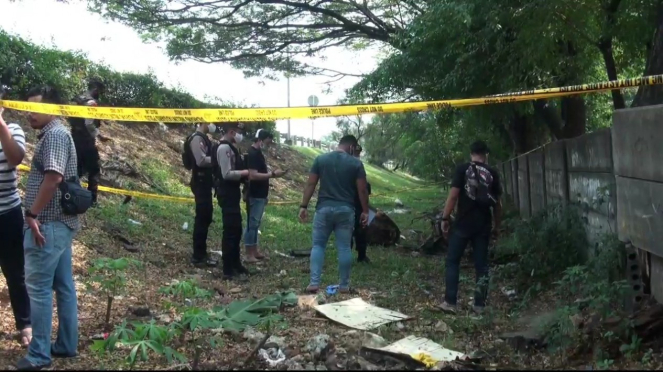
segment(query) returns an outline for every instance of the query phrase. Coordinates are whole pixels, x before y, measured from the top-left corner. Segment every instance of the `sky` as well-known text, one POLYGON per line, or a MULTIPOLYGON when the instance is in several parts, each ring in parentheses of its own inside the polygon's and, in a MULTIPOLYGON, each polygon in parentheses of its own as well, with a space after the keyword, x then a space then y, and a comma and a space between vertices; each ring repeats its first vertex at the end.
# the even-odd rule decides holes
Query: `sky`
MULTIPOLYGON (((246 79, 241 72, 224 63, 208 64, 192 61, 187 61, 176 64, 170 61, 157 44, 144 44, 136 32, 128 26, 105 20, 98 15, 87 11, 85 1, 73 1, 67 4, 43 0, 24 0, 13 2, 9 0, 0 0, 1 16, 0 27, 10 33, 27 39, 35 43, 64 50, 79 50, 85 52, 91 60, 107 64, 117 71, 140 73, 146 73, 150 70, 168 86, 180 86, 200 100, 204 100, 205 96, 220 97, 223 101, 263 107, 287 107, 287 85, 285 77, 279 81, 262 80, 257 78, 246 79)), ((327 77, 312 76, 290 79, 290 106, 306 106, 309 95, 318 95, 320 105, 333 105, 344 96, 344 91, 359 81, 357 77, 347 77, 331 85, 331 93, 325 94, 327 77)), ((378 50, 373 49, 357 52, 337 48, 327 53, 327 58, 316 65, 353 74, 369 73, 377 66, 378 50)), ((321 118, 315 120, 313 127, 310 119, 291 119, 291 135, 319 139, 336 129, 336 118, 321 118)), ((287 121, 277 121, 277 129, 282 133, 287 133, 287 121)))

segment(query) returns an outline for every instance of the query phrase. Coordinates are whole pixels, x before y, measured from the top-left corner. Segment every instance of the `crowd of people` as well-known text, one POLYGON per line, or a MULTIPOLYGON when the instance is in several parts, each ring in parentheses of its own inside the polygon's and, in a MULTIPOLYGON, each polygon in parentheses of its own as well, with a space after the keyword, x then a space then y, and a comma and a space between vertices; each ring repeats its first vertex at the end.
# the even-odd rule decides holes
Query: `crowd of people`
MULTIPOLYGON (((69 118, 70 130, 59 116, 30 112, 28 116, 30 127, 38 132, 23 201, 19 195, 17 167, 25 157, 25 134, 19 125, 4 122, 0 106, 0 234, 2 238, 0 250, 0 266, 7 282, 16 325, 28 354, 16 363, 17 370, 38 370, 50 366, 53 357, 73 357, 77 355, 78 337, 77 298, 72 269, 72 240, 80 228, 79 215, 96 203, 100 168, 95 139, 99 133, 100 121, 81 118, 69 118), (76 192, 76 185, 85 173, 89 179, 90 206, 72 206, 66 195, 76 192), (57 340, 51 344, 53 290, 56 294, 58 313, 57 340)), ((233 280, 249 274, 241 259, 242 236, 245 248, 244 263, 254 263, 267 258, 259 246, 258 232, 269 196, 269 179, 285 176, 287 170, 269 170, 263 151, 273 143, 273 134, 266 130, 258 130, 246 156, 241 153, 238 145, 244 140, 245 127, 241 122, 201 124, 185 139, 182 154, 183 165, 191 172, 190 186, 195 200, 195 216, 191 262, 195 266, 215 267, 219 264, 207 252, 208 233, 213 217, 215 196, 222 213, 222 270, 224 279, 233 280), (242 201, 246 204, 247 220, 244 232, 241 208, 242 201), (209 133, 222 133, 221 141, 211 139, 209 133)), ((359 262, 370 263, 366 253, 366 228, 369 223, 369 197, 371 190, 363 163, 359 159, 362 149, 354 135, 341 137, 337 149, 316 157, 310 170, 299 209, 299 221, 308 222, 310 201, 317 187, 318 196, 313 217, 308 293, 317 293, 320 289, 326 247, 332 232, 335 236, 338 259, 340 293, 349 293, 353 239, 359 262)), ((480 140, 471 146, 471 162, 458 166, 441 220, 442 230, 449 242, 446 270, 446 297, 438 308, 455 314, 460 260, 467 243, 473 243, 478 287, 473 310, 481 312, 486 304, 488 268, 488 246, 494 219, 496 232, 499 228, 501 191, 498 172, 487 164, 488 147, 480 140), (451 230, 451 214, 457 206, 458 211, 451 230)), ((30 103, 66 104, 57 89, 45 85, 30 90, 26 98, 30 103)), ((103 82, 92 80, 86 93, 73 100, 78 104, 96 105, 104 89, 103 82)))

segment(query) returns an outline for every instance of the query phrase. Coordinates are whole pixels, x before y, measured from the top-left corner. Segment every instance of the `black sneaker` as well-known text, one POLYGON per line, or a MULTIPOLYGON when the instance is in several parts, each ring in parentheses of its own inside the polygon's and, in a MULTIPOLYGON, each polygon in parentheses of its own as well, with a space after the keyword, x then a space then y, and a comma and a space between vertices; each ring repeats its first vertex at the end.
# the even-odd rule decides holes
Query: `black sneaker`
POLYGON ((358 262, 360 263, 369 264, 371 263, 371 261, 368 257, 364 257, 362 258, 358 258, 358 262))
POLYGON ((23 358, 17 362, 15 366, 17 370, 22 371, 37 371, 45 369, 50 367, 52 363, 50 363, 43 365, 35 365, 33 364, 25 358, 23 358))
POLYGON ((234 272, 240 275, 250 275, 250 271, 247 268, 240 264, 240 265, 235 267, 234 270, 234 272))
POLYGON ((197 267, 205 267, 203 266, 211 267, 215 267, 218 265, 218 261, 210 258, 200 259, 191 258, 191 264, 197 267))

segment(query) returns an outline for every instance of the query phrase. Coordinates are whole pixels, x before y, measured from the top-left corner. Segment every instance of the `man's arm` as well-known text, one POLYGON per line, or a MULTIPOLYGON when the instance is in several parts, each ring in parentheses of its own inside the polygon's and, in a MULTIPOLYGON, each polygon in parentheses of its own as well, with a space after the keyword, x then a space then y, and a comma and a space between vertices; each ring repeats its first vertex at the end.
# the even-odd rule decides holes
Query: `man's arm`
POLYGON ((356 182, 357 190, 362 209, 362 213, 368 214, 369 211, 368 206, 368 194, 369 196, 366 178, 366 173, 363 164, 361 164, 358 170, 356 182))
POLYGON ((443 213, 443 220, 448 220, 451 214, 455 208, 457 204, 460 194, 460 192, 463 187, 465 180, 465 173, 466 169, 461 166, 456 168, 451 184, 451 187, 446 201, 443 213))
POLYGON ((271 179, 273 174, 272 172, 268 173, 261 173, 257 171, 258 163, 259 159, 257 157, 255 153, 249 152, 248 158, 249 180, 252 181, 259 181, 271 179))
POLYGON ((204 144, 202 139, 199 135, 195 135, 190 142, 190 148, 194 157, 197 166, 205 168, 211 167, 211 157, 206 155, 203 151, 202 147, 204 144))
POLYGON ((12 124, 11 128, 6 123, 0 115, 0 143, 8 164, 10 167, 14 167, 20 164, 23 160, 25 153, 25 136, 23 131, 17 124, 12 124))
POLYGON ((231 157, 232 151, 229 145, 225 144, 221 144, 218 148, 216 156, 221 172, 221 174, 224 180, 233 181, 239 181, 242 176, 248 176, 248 170, 232 170, 232 164, 231 157))
POLYGON ((44 208, 51 200, 54 196, 58 188, 58 185, 62 182, 69 158, 70 152, 69 140, 64 133, 46 133, 42 147, 44 162, 44 179, 41 184, 35 200, 28 211, 38 216, 44 208))
POLYGON ((306 184, 303 194, 302 202, 300 207, 307 207, 314 192, 318 182, 320 173, 319 161, 317 157, 316 157, 309 173, 309 177, 306 184))

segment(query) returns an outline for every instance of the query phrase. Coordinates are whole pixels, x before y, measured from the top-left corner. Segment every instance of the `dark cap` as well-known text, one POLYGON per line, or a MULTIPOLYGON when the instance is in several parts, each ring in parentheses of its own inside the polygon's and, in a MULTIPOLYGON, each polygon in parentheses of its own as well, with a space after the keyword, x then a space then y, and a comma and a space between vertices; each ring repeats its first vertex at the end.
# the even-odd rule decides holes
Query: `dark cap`
POLYGON ((272 139, 272 141, 274 137, 273 135, 270 131, 263 129, 258 129, 258 130, 256 133, 255 140, 258 141, 269 139, 272 139))
POLYGON ((486 143, 483 141, 479 140, 477 141, 476 141, 470 145, 470 150, 472 154, 482 155, 486 155, 490 152, 488 147, 486 143))

